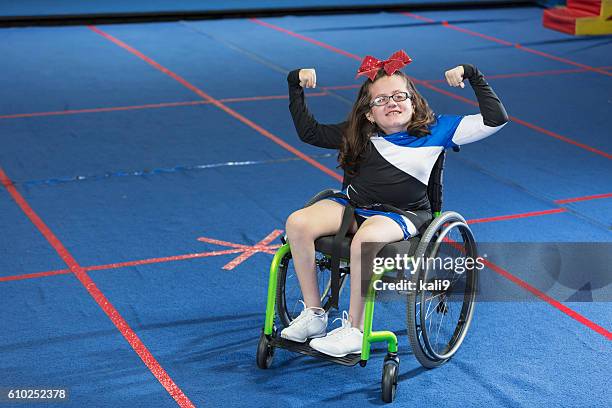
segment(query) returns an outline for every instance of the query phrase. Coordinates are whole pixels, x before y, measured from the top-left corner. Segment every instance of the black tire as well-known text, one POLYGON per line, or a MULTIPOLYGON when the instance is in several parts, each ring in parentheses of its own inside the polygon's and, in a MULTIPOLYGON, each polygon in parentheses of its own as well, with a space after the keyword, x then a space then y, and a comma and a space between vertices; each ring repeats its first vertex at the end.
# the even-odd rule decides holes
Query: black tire
MULTIPOLYGON (((291 321, 297 317, 302 310, 302 306, 299 300, 304 301, 293 265, 291 252, 288 252, 280 262, 277 276, 276 309, 277 314, 283 327, 288 327, 291 321)), ((329 311, 330 307, 330 286, 331 272, 326 268, 317 266, 317 270, 322 307, 325 311, 329 311)), ((340 290, 342 290, 344 282, 346 278, 347 274, 341 274, 340 281, 340 290)))
POLYGON ((256 358, 258 367, 262 369, 266 369, 270 367, 272 363, 273 358, 275 349, 267 335, 262 332, 259 339, 256 358))
MULTIPOLYGON (((460 273, 456 267, 449 273, 445 268, 435 268, 419 267, 412 276, 418 290, 409 292, 407 306, 407 316, 408 336, 414 355, 424 368, 435 368, 447 362, 458 350, 468 331, 474 311, 478 272, 476 268, 466 269, 460 273), (433 289, 419 290, 420 282, 430 283, 447 277, 451 285, 448 290, 433 289), (445 316, 449 315, 446 327, 442 330, 445 316), (434 326, 435 319, 440 319, 434 326)), ((415 252, 415 258, 442 257, 445 252, 455 252, 463 257, 477 259, 477 251, 473 234, 462 216, 454 212, 445 212, 434 219, 423 235, 415 252), (450 243, 442 243, 443 238, 450 239, 450 243)))
POLYGON ((396 394, 399 372, 399 360, 396 358, 386 358, 384 362, 383 367, 381 385, 381 394, 382 400, 386 403, 390 403, 394 401, 396 394))

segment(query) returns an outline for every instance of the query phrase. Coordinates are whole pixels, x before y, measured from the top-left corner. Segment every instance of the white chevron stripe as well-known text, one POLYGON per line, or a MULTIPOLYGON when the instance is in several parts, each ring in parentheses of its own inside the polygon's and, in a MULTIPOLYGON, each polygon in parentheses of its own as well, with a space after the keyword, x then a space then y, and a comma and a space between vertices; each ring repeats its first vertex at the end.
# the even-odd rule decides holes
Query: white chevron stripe
POLYGON ((443 146, 409 147, 399 146, 390 142, 379 136, 375 136, 370 139, 377 150, 383 157, 386 160, 394 166, 415 178, 427 186, 433 166, 439 155, 443 150, 443 146))

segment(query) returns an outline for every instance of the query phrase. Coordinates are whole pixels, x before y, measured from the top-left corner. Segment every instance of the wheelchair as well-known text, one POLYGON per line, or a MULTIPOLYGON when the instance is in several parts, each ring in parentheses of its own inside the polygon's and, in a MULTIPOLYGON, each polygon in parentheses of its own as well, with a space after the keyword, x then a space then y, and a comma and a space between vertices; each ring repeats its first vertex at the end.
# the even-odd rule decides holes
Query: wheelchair
MULTIPOLYGON (((359 364, 364 368, 370 358, 371 344, 377 342, 387 342, 387 353, 383 362, 381 388, 383 402, 392 402, 396 395, 399 371, 398 340, 393 331, 373 331, 373 317, 377 288, 383 283, 413 282, 412 290, 398 291, 397 295, 407 300, 407 333, 413 354, 421 365, 428 369, 435 368, 449 361, 460 347, 468 331, 473 316, 478 278, 478 270, 474 265, 457 267, 459 262, 451 263, 449 268, 438 263, 416 262, 409 270, 396 268, 386 269, 380 274, 372 274, 365 299, 364 332, 361 354, 350 354, 344 357, 331 357, 318 352, 305 343, 298 343, 280 338, 280 330, 274 325, 275 315, 284 329, 301 311, 301 292, 292 261, 289 243, 283 239, 283 244, 275 254, 270 267, 265 324, 259 339, 256 358, 258 367, 264 369, 270 368, 276 348, 281 348, 348 366, 359 364), (446 282, 443 288, 435 282, 446 282)), ((378 253, 377 257, 408 257, 412 259, 477 259, 477 249, 473 234, 465 220, 460 214, 450 211, 441 212, 442 202, 442 179, 445 156, 442 152, 432 170, 428 186, 428 197, 432 206, 433 218, 422 230, 420 234, 407 240, 386 244, 378 253)), ((321 305, 327 311, 337 307, 338 297, 345 285, 350 271, 350 249, 351 237, 343 236, 342 231, 334 236, 319 237, 315 242, 317 276, 321 295, 321 305)), ((326 190, 318 194, 305 205, 311 205, 330 192, 326 190)))

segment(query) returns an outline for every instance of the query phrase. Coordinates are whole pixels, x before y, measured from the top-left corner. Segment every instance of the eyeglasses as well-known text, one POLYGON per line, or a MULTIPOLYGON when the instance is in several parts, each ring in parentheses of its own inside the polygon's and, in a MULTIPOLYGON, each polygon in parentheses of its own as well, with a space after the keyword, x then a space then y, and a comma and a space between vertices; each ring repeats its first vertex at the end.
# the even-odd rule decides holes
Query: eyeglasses
POLYGON ((410 95, 406 92, 397 92, 390 96, 384 95, 379 96, 374 99, 370 104, 369 106, 371 107, 376 106, 383 106, 387 104, 391 98, 396 102, 401 102, 406 100, 410 98, 410 95))

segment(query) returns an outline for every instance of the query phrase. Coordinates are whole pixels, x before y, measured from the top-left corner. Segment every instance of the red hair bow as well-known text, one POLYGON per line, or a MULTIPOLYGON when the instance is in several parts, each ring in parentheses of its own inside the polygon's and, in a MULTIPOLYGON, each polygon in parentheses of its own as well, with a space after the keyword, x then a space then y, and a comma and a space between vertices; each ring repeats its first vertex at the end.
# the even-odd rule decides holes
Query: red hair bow
POLYGON ((374 81, 379 69, 384 68, 387 75, 391 75, 398 70, 411 63, 412 59, 401 49, 390 56, 389 59, 382 61, 369 55, 364 58, 357 72, 356 78, 362 75, 366 75, 370 80, 374 81))

